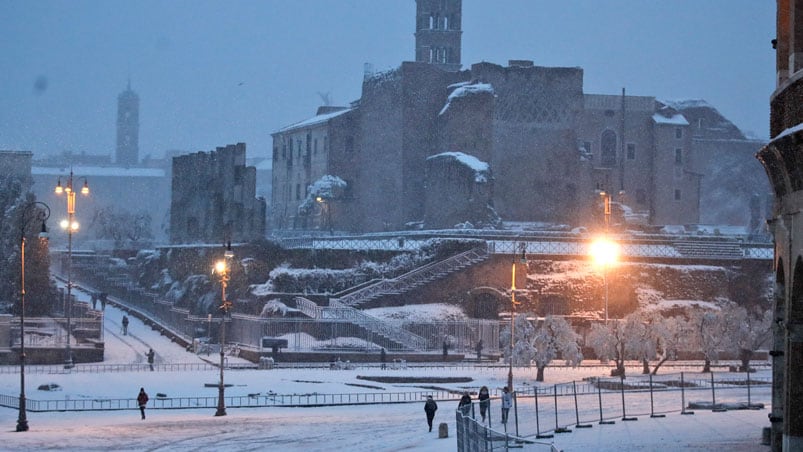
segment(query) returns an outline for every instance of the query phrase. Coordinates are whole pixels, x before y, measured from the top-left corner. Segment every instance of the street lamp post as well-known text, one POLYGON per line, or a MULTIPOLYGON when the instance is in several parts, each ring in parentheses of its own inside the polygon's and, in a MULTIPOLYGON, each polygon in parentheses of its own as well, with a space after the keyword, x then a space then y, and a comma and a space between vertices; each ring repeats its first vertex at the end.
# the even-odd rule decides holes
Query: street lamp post
POLYGON ((220 368, 218 400, 217 409, 214 416, 226 416, 225 399, 224 372, 224 359, 225 329, 226 319, 232 304, 226 297, 226 290, 230 277, 230 271, 229 260, 233 255, 230 244, 229 244, 222 260, 217 261, 213 270, 220 276, 221 292, 221 303, 220 308, 222 311, 222 318, 220 330, 220 368))
POLYGON ((322 214, 325 214, 325 220, 327 228, 329 229, 330 235, 333 235, 333 228, 331 214, 331 210, 330 199, 325 198, 321 196, 316 196, 315 200, 321 205, 321 208, 326 212, 322 212, 322 214))
MULTIPOLYGON (((72 278, 72 234, 79 229, 79 224, 75 220, 75 204, 76 200, 73 188, 73 182, 74 176, 71 168, 67 182, 65 187, 62 187, 60 177, 54 191, 58 196, 66 192, 68 218, 60 223, 61 227, 67 231, 68 235, 67 290, 67 298, 66 302, 65 313, 67 320, 67 337, 65 353, 66 354, 64 367, 69 369, 74 365, 72 357, 71 346, 71 326, 72 304, 71 296, 72 278)), ((89 193, 88 181, 85 177, 81 176, 84 180, 83 186, 81 190, 82 195, 87 196, 89 193)))
POLYGON ((618 244, 605 236, 594 241, 591 245, 590 252, 596 264, 602 268, 604 289, 604 318, 606 325, 608 322, 608 281, 607 277, 608 267, 617 261, 619 252, 618 244))
POLYGON ((20 285, 20 298, 21 302, 20 311, 20 389, 18 418, 16 428, 17 432, 29 431, 26 410, 25 379, 25 362, 26 358, 25 349, 25 254, 26 241, 25 234, 27 228, 31 222, 37 219, 43 223, 39 237, 43 239, 47 239, 46 222, 50 215, 50 207, 41 202, 31 202, 22 210, 22 218, 20 230, 20 256, 21 262, 20 285), (27 216, 28 212, 33 209, 36 213, 34 216, 27 216))
MULTIPOLYGON (((516 262, 514 258, 511 270, 511 302, 510 325, 510 352, 508 380, 507 386, 510 392, 514 392, 513 387, 513 363, 514 341, 514 323, 516 305, 521 304, 515 300, 516 286, 516 262)), ((526 264, 526 260, 525 249, 521 250, 520 264, 526 264)))

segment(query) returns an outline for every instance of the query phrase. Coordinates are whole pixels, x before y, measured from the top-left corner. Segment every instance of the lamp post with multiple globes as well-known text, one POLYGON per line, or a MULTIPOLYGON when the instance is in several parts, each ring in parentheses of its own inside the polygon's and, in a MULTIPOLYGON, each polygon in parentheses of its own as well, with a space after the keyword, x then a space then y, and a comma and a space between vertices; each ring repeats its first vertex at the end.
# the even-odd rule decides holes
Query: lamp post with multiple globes
MULTIPOLYGON (((65 353, 65 368, 73 368, 73 363, 71 345, 71 326, 72 304, 71 296, 72 278, 72 234, 78 230, 79 225, 75 218, 75 206, 76 200, 73 188, 73 182, 74 176, 71 168, 65 187, 62 187, 60 177, 54 191, 58 196, 66 192, 67 204, 67 219, 61 221, 60 226, 67 231, 68 235, 67 284, 67 297, 65 307, 65 314, 67 321, 67 337, 65 353)), ((84 178, 84 183, 80 193, 86 197, 89 193, 89 188, 87 179, 82 176, 78 179, 84 178)))
POLYGON ((27 204, 23 210, 20 228, 20 258, 21 262, 20 285, 20 299, 21 303, 20 310, 20 390, 18 418, 16 428, 16 432, 24 432, 29 430, 26 411, 25 378, 25 362, 26 358, 25 349, 25 297, 26 293, 25 284, 25 259, 26 239, 25 235, 27 227, 35 220, 41 221, 42 226, 38 237, 43 240, 47 239, 46 221, 50 215, 50 207, 43 203, 35 201, 27 204))

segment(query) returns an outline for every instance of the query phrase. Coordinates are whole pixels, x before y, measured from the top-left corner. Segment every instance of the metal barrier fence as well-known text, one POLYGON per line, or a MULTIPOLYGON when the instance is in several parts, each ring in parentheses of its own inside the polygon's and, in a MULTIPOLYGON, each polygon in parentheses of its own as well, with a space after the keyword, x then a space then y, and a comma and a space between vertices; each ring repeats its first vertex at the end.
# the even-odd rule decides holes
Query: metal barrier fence
POLYGON ((487 411, 487 419, 480 419, 478 402, 474 402, 466 416, 472 418, 475 425, 458 426, 458 445, 465 444, 465 451, 500 449, 510 443, 499 437, 501 430, 513 436, 529 440, 547 439, 559 434, 570 433, 573 428, 590 428, 593 424, 601 425, 612 424, 620 420, 624 422, 635 421, 644 416, 659 418, 672 414, 694 414, 694 410, 726 411, 732 409, 762 409, 771 399, 771 380, 767 377, 758 380, 749 373, 734 374, 726 373, 693 374, 689 379, 685 372, 672 374, 589 379, 588 381, 538 385, 531 388, 518 388, 514 395, 514 403, 508 425, 499 423, 500 403, 496 397, 491 397, 487 411))
MULTIPOLYGON (((324 394, 320 393, 294 394, 255 394, 240 396, 225 396, 226 408, 289 407, 302 407, 412 403, 422 403, 429 394, 440 401, 455 400, 459 397, 448 390, 426 390, 428 391, 324 394)), ((65 411, 88 411, 129 410, 138 409, 136 398, 114 399, 103 398, 85 399, 69 399, 35 400, 26 397, 26 410, 32 412, 65 411)), ((202 397, 153 397, 147 409, 179 409, 216 408, 218 404, 218 396, 206 396, 202 397)), ((0 395, 0 406, 16 409, 19 405, 19 398, 11 395, 0 395)))
MULTIPOLYGON (((151 372, 151 366, 146 363, 141 364, 77 364, 66 370, 63 365, 26 365, 25 370, 26 374, 60 374, 83 373, 109 373, 132 372, 151 372)), ((172 372, 183 372, 204 371, 217 370, 219 366, 206 363, 176 363, 174 364, 153 364, 153 371, 172 372)), ((20 366, 0 366, 0 374, 18 374, 20 371, 20 366)))
MULTIPOLYGON (((498 422, 500 390, 491 388, 486 420, 481 421, 489 429, 501 429, 515 437, 539 439, 550 433, 561 433, 569 428, 598 422, 604 424, 618 418, 625 420, 639 416, 661 417, 669 413, 687 413, 694 409, 718 410, 733 409, 760 409, 771 397, 770 382, 752 377, 748 374, 713 373, 687 378, 685 372, 655 376, 633 376, 626 378, 595 378, 581 383, 574 381, 557 384, 544 384, 530 388, 518 388, 514 395, 514 406, 507 426, 498 422)), ((386 392, 279 394, 271 392, 226 397, 226 406, 233 408, 258 407, 301 407, 368 404, 422 403, 429 394, 439 401, 456 401, 459 397, 459 391, 433 389, 424 391, 386 392)), ((26 409, 33 412, 56 411, 117 410, 137 409, 136 399, 79 399, 37 400, 26 398, 26 409)), ((155 397, 151 409, 213 408, 217 406, 217 396, 199 397, 155 397)), ((19 405, 18 396, 0 395, 0 406, 16 409, 19 405)), ((496 433, 485 432, 471 426, 469 431, 482 433, 477 441, 486 442, 488 434, 497 442, 496 433)), ((480 408, 476 402, 471 405, 470 416, 478 423, 480 408)))

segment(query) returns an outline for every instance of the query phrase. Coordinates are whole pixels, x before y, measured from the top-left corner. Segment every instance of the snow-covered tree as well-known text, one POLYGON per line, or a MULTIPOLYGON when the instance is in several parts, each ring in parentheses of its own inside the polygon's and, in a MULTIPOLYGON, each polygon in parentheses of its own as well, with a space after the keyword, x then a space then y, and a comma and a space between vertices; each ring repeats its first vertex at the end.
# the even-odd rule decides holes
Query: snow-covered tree
MULTIPOLYGON (((529 366, 535 357, 535 349, 532 345, 535 333, 535 329, 524 314, 519 314, 514 316, 514 331, 515 339, 513 345, 513 354, 512 361, 514 365, 521 366, 529 366)), ((510 361, 511 357, 510 352, 510 328, 508 324, 500 333, 500 341, 503 348, 506 360, 510 361)))
POLYGON ((726 326, 728 335, 730 339, 726 345, 731 350, 737 353, 741 362, 740 370, 749 372, 749 363, 755 351, 768 344, 772 336, 772 310, 762 312, 758 310, 751 312, 745 308, 731 303, 722 312, 723 317, 727 319, 726 326))
POLYGON ((585 343, 592 348, 602 363, 612 359, 615 361, 616 367, 611 373, 614 375, 625 375, 624 361, 626 356, 626 344, 625 323, 622 321, 612 320, 606 324, 604 323, 593 323, 585 343))
POLYGON ((683 317, 677 316, 666 318, 659 315, 660 320, 657 319, 653 324, 654 334, 657 341, 657 346, 656 348, 658 361, 652 371, 652 375, 657 375, 658 370, 663 363, 670 359, 676 359, 679 350, 687 341, 687 339, 691 334, 690 324, 683 317))
POLYGON ((623 330, 625 337, 625 349, 628 353, 628 357, 641 361, 643 366, 642 374, 650 374, 649 362, 655 358, 657 354, 657 341, 652 326, 652 322, 659 320, 652 317, 646 312, 642 310, 638 310, 626 316, 623 320, 624 323, 623 330))
POLYGON ((535 330, 532 345, 535 351, 534 359, 537 369, 536 381, 544 382, 544 370, 559 354, 565 361, 567 365, 577 366, 583 359, 582 353, 578 344, 580 337, 562 317, 548 316, 539 322, 535 330))
POLYGON ((701 311, 694 311, 691 316, 690 323, 693 333, 689 340, 691 346, 700 350, 704 357, 704 363, 703 372, 710 372, 710 365, 718 359, 719 353, 726 344, 729 338, 726 322, 727 319, 723 318, 722 312, 717 310, 705 310, 701 311))

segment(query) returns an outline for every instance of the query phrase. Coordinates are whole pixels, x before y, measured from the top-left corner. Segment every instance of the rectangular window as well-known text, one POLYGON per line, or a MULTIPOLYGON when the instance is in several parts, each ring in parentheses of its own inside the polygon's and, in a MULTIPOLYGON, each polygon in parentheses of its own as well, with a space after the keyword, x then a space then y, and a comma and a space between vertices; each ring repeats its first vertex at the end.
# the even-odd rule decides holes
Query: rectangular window
POLYGON ((704 119, 702 118, 698 118, 698 129, 702 129, 703 127, 704 119))
POLYGON ((276 162, 277 162, 279 158, 279 154, 278 147, 276 146, 274 146, 273 151, 273 161, 276 162))
POLYGON ((626 154, 627 156, 627 160, 635 160, 636 156, 636 145, 633 143, 627 143, 627 150, 626 154))
POLYGON ((345 151, 348 152, 353 152, 354 143, 354 139, 352 136, 348 136, 345 140, 345 151))
POLYGON ((675 164, 680 166, 683 162, 683 152, 681 148, 677 148, 676 150, 675 148, 675 164))
POLYGON ((679 189, 675 189, 674 192, 674 200, 679 201, 682 199, 681 192, 681 190, 679 189))
POLYGON ((681 127, 677 127, 675 130, 675 135, 676 139, 680 139, 683 138, 683 130, 681 127))
POLYGON ((592 151, 592 143, 589 141, 584 141, 583 144, 583 146, 586 152, 591 153, 592 151))
POLYGON ((323 139, 324 140, 323 145, 323 150, 324 152, 328 151, 328 147, 329 145, 328 140, 328 136, 324 136, 323 139))
POLYGON ((301 198, 301 188, 300 184, 296 184, 296 200, 300 200, 301 198))
POLYGON ((313 143, 313 152, 316 156, 317 155, 318 147, 318 140, 319 139, 315 138, 313 143))
POLYGON ((297 140, 297 148, 296 146, 297 153, 297 157, 300 161, 301 157, 302 146, 302 142, 299 138, 299 140, 297 140))

